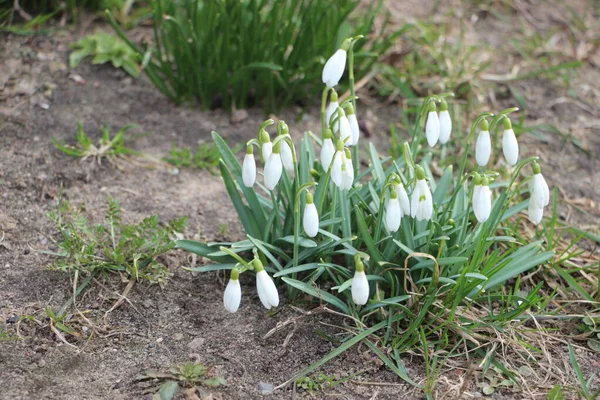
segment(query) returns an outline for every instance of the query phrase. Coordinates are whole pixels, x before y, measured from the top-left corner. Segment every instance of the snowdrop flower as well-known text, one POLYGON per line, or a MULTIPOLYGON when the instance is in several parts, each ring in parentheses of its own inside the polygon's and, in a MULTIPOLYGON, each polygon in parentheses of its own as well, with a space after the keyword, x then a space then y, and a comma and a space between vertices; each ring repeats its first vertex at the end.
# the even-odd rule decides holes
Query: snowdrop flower
POLYGON ((440 135, 440 121, 437 114, 435 102, 431 101, 429 104, 429 110, 428 114, 425 128, 427 141, 430 147, 434 147, 437 143, 440 135))
POLYGON ((347 144, 350 146, 354 146, 358 144, 360 132, 360 129, 358 123, 357 117, 355 113, 354 106, 350 105, 347 110, 347 117, 349 124, 351 132, 351 140, 349 140, 347 144))
POLYGON ((410 201, 408 195, 404 186, 399 180, 394 187, 395 190, 398 195, 398 197, 402 211, 402 215, 410 215, 410 201))
POLYGON ((322 81, 329 89, 337 85, 343 74, 345 69, 347 55, 347 51, 349 48, 351 43, 349 39, 346 39, 343 44, 341 48, 336 51, 328 60, 325 65, 322 72, 322 81))
POLYGON ((391 232, 395 232, 399 229, 402 215, 402 211, 399 199, 396 190, 392 189, 388 200, 386 206, 385 222, 387 229, 391 232))
POLYGON ((344 146, 344 144, 340 138, 336 142, 336 151, 333 158, 331 169, 331 178, 335 185, 342 189, 343 189, 343 166, 345 166, 346 156, 344 146))
POLYGON ((230 279, 228 283, 224 292, 223 301, 225 309, 231 313, 235 313, 239 308, 241 301, 241 287, 239 281, 239 272, 236 266, 231 271, 230 279))
POLYGON ((489 161, 491 154, 491 143, 489 129, 489 123, 484 119, 481 125, 481 129, 478 136, 476 144, 476 160, 478 164, 483 167, 487 165, 489 161))
POLYGON ((330 96, 330 101, 327 107, 326 112, 326 116, 325 121, 327 126, 329 127, 332 122, 333 117, 335 116, 337 111, 339 107, 338 98, 337 92, 333 89, 330 96))
POLYGON ((355 272, 354 276, 352 280, 351 290, 353 302, 358 305, 365 305, 369 298, 369 284, 364 271, 364 265, 361 260, 357 258, 355 262, 355 272))
POLYGON ((285 169, 291 172, 292 171, 294 170, 294 165, 292 151, 287 141, 286 140, 282 140, 281 147, 281 157, 282 163, 285 169))
POLYGON ((476 174, 475 182, 475 186, 472 201, 473 206, 473 210, 477 219, 481 224, 488 220, 491 210, 491 191, 489 187, 489 180, 486 176, 480 177, 476 174))
POLYGON ((503 152, 506 162, 511 165, 515 165, 518 161, 519 149, 519 145, 512 127, 512 125, 510 120, 507 116, 504 120, 504 129, 502 143, 503 152))
POLYGON ((338 124, 338 128, 337 133, 334 128, 334 131, 338 136, 343 141, 345 145, 352 145, 352 133, 350 124, 343 110, 339 109, 338 112, 339 117, 338 124))
POLYGON ((270 137, 267 131, 263 129, 259 132, 259 141, 261 145, 261 153, 263 161, 263 162, 267 162, 272 152, 273 145, 270 139, 270 137))
POLYGON ((442 100, 440 107, 439 120, 440 127, 439 136, 439 142, 443 144, 447 143, 449 141, 452 129, 452 121, 448 109, 448 105, 446 101, 442 100))
POLYGON ((416 181, 415 187, 412 194, 411 203, 411 216, 419 221, 424 220, 430 220, 433 213, 433 208, 432 195, 425 179, 425 173, 422 167, 417 165, 415 169, 416 181))
POLYGON ((281 177, 283 168, 281 156, 280 151, 281 142, 278 142, 274 147, 272 152, 266 162, 264 169, 264 182, 266 187, 270 190, 274 190, 279 181, 281 177))
POLYGON ((242 179, 245 186, 250 188, 254 185, 256 178, 256 164, 255 159, 253 153, 253 145, 248 145, 246 150, 246 154, 243 161, 242 170, 242 179))
POLYGON ((335 146, 332 139, 333 135, 331 130, 327 129, 324 136, 322 145, 321 149, 320 158, 323 169, 327 172, 332 162, 335 152, 335 146))
POLYGON ((341 189, 350 190, 352 187, 354 180, 354 171, 351 153, 349 149, 345 148, 344 155, 342 162, 342 182, 341 189))
POLYGON ((319 219, 318 212, 314 203, 313 196, 309 191, 306 195, 306 202, 304 210, 303 221, 303 227, 304 231, 308 237, 314 237, 317 235, 319 227, 319 219))
POLYGON ((279 296, 275 285, 272 279, 264 269, 261 261, 256 257, 253 262, 255 267, 256 275, 256 282, 258 295, 261 302, 265 308, 270 309, 279 305, 279 296))
POLYGON ((540 165, 536 162, 533 163, 533 170, 534 174, 532 180, 530 192, 530 200, 528 210, 528 214, 535 224, 539 224, 543 217, 543 208, 549 204, 549 188, 542 174, 540 165))

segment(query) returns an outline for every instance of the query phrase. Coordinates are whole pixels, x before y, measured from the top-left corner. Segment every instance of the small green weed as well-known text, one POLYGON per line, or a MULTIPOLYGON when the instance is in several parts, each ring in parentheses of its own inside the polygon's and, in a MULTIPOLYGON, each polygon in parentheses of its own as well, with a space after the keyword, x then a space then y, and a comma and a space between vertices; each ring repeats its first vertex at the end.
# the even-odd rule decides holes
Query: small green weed
POLYGON ((212 376, 210 369, 199 363, 186 362, 178 366, 170 367, 168 373, 153 371, 146 371, 136 377, 135 380, 140 381, 155 379, 162 382, 157 393, 162 400, 169 400, 174 398, 179 390, 187 387, 186 393, 188 394, 188 398, 191 398, 190 394, 195 394, 198 385, 213 388, 228 384, 224 378, 216 376, 212 376))
POLYGON ((220 158, 220 153, 214 144, 203 143, 198 145, 196 152, 194 153, 190 147, 178 147, 173 143, 172 147, 167 157, 163 158, 164 161, 179 168, 186 167, 192 167, 202 169, 206 169, 212 172, 218 166, 220 158))
POLYGON ((137 78, 140 75, 141 69, 136 53, 118 37, 103 32, 99 32, 94 34, 86 36, 71 45, 72 51, 69 57, 69 64, 71 68, 75 68, 80 64, 82 60, 88 57, 93 57, 92 64, 96 65, 111 62, 115 68, 122 68, 130 75, 137 78))
POLYGON ((79 272, 85 277, 118 272, 134 280, 144 280, 154 283, 164 284, 170 275, 166 267, 158 258, 175 246, 173 239, 176 233, 183 231, 186 225, 186 218, 177 218, 160 227, 157 215, 146 218, 137 224, 123 224, 122 219, 122 209, 117 201, 109 197, 105 220, 103 224, 91 224, 80 210, 73 209, 68 201, 60 198, 57 210, 49 213, 48 217, 55 223, 63 238, 58 244, 60 252, 54 254, 58 257, 51 269, 72 273, 79 272))
POLYGON ((596 352, 600 353, 600 316, 590 316, 582 318, 582 323, 581 330, 589 335, 590 339, 587 340, 588 347, 596 352))

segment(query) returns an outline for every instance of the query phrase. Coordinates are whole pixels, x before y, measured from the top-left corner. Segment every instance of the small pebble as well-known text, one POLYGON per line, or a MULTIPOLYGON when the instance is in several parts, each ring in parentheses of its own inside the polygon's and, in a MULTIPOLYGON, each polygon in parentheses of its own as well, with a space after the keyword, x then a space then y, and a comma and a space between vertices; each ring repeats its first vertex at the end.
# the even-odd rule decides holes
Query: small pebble
POLYGON ((273 384, 263 382, 259 382, 257 386, 258 386, 258 389, 262 395, 266 395, 271 393, 273 392, 275 388, 273 384))

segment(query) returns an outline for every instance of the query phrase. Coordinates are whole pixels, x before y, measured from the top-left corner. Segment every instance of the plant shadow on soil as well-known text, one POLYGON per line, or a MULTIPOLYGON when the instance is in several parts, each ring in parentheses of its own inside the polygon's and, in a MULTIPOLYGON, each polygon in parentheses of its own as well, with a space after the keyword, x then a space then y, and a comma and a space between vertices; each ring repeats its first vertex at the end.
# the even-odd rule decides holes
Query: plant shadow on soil
MULTIPOLYGON (((97 399, 150 398, 146 386, 132 382, 135 376, 145 370, 161 370, 192 359, 214 368, 214 373, 227 379, 228 387, 212 390, 214 398, 233 399, 263 398, 258 388, 259 381, 279 385, 335 347, 317 333, 321 330, 333 338, 344 333, 342 319, 326 314, 305 318, 265 340, 264 335, 278 324, 303 314, 286 304, 270 318, 259 302, 251 279, 242 279, 244 293, 241 310, 232 316, 222 307, 222 292, 226 278, 215 273, 191 274, 180 268, 193 262, 189 254, 177 250, 166 256, 165 262, 174 276, 165 288, 138 283, 124 304, 108 315, 100 336, 91 339, 67 337, 79 350, 60 342, 48 328, 26 320, 16 324, 21 316, 32 315, 43 322, 45 306, 60 307, 68 299, 72 283, 62 274, 44 269, 53 259, 37 250, 56 250, 57 231, 45 214, 54 208, 60 191, 75 205, 84 204, 93 222, 99 222, 106 210, 107 194, 121 202, 127 222, 136 222, 154 213, 164 221, 180 216, 190 216, 187 238, 199 233, 206 240, 240 238, 243 234, 220 179, 205 171, 183 169, 175 173, 163 168, 151 169, 126 164, 124 170, 78 162, 54 150, 49 138, 71 139, 78 120, 93 137, 106 122, 114 130, 133 122, 152 134, 136 139, 132 146, 139 151, 159 158, 167 154, 173 142, 195 148, 199 141, 210 141, 210 132, 215 129, 234 145, 250 138, 264 117, 260 110, 250 110, 248 118, 236 124, 222 111, 202 112, 172 105, 144 79, 133 81, 125 73, 108 67, 85 64, 73 71, 66 70, 67 46, 72 39, 69 34, 29 38, 6 36, 2 61, 18 82, 0 111, 9 115, 0 122, 0 225, 5 236, 0 245, 0 324, 6 326, 12 340, 0 341, 0 397, 8 399, 97 399), (222 225, 228 226, 226 238, 219 233, 222 225), (293 333, 287 347, 282 346, 286 336, 293 333), (22 338, 17 339, 17 324, 22 338)), ((364 370, 356 379, 315 395, 319 398, 417 398, 421 394, 388 371, 365 347, 355 347, 321 369, 326 374, 340 379, 364 370), (385 382, 388 386, 367 384, 371 382, 385 382)), ((577 149, 563 145, 559 137, 539 143, 534 137, 523 141, 524 152, 540 151, 548 166, 549 183, 564 182, 563 188, 574 197, 598 199, 600 160, 581 156, 577 149), (574 170, 584 175, 580 182, 567 179, 574 170)), ((78 298, 78 310, 101 326, 105 315, 126 284, 107 278, 78 298)), ((392 108, 378 109, 373 131, 385 132, 387 125, 397 117, 392 108)), ((404 359, 409 375, 419 382, 425 377, 422 360, 407 355, 404 359)), ((320 126, 315 116, 306 116, 300 124, 290 123, 293 136, 320 126)), ((267 398, 310 398, 311 394, 288 387, 267 398)), ((552 111, 541 107, 539 113, 553 112, 577 122, 568 104, 557 104, 552 111)), ((445 381, 460 387, 461 376, 468 367, 467 359, 464 368, 447 371, 445 381)), ((584 370, 593 371, 598 356, 582 355, 584 370)), ((598 135, 587 143, 592 154, 600 150, 598 135)), ((544 92, 532 97, 530 104, 541 103, 549 94, 544 92)), ((281 117, 294 122, 296 115, 290 110, 281 117)), ((575 223, 590 224, 589 217, 576 217, 575 223)), ((498 398, 512 398, 511 393, 497 394, 498 398)), ((385 134, 371 138, 382 141, 385 134)))

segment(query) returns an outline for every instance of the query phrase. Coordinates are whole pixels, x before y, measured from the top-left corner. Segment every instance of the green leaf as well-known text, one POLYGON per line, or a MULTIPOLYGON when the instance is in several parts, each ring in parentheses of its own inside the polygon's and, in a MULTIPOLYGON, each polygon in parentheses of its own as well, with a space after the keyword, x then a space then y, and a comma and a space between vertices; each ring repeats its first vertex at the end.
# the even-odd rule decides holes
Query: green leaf
MULTIPOLYGON (((310 248, 314 248, 318 246, 316 242, 312 240, 307 238, 299 237, 298 240, 298 245, 301 247, 310 248)), ((294 237, 293 235, 289 235, 278 239, 276 240, 280 240, 293 244, 294 242, 294 237)))
POLYGON ((548 393, 547 396, 547 400, 563 400, 565 399, 564 394, 561 387, 559 385, 555 385, 548 393))
POLYGON ((175 242, 176 246, 184 250, 197 254, 201 256, 223 264, 235 263, 235 259, 230 256, 215 256, 212 254, 219 251, 219 247, 210 246, 204 243, 196 241, 188 240, 177 240, 175 242))
POLYGON ((169 380, 161 385, 159 392, 161 400, 172 400, 175 396, 178 390, 178 383, 175 381, 169 380))
POLYGON ((595 339, 589 339, 587 342, 588 347, 594 351, 598 353, 600 353, 600 341, 595 339))
POLYGON ((214 377, 212 378, 206 379, 201 381, 203 385, 210 387, 214 387, 225 386, 227 385, 227 381, 224 378, 220 377, 214 377))
POLYGON ((331 294, 325 291, 301 281, 296 280, 288 277, 283 277, 282 280, 289 285, 294 287, 318 299, 326 302, 336 307, 343 312, 347 314, 351 313, 349 308, 342 300, 331 294))

